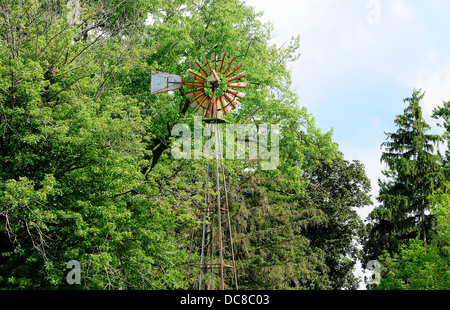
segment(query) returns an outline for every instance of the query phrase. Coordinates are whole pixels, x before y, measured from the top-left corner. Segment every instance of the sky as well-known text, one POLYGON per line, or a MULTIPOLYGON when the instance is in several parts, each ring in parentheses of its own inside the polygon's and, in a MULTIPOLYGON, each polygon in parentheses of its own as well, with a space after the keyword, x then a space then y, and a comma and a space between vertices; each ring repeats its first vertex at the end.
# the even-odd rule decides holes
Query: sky
MULTIPOLYGON (((365 165, 366 173, 372 184, 372 200, 376 202, 378 187, 377 181, 381 174, 381 145, 385 140, 385 132, 395 132, 394 120, 396 115, 402 114, 407 105, 402 101, 411 95, 414 89, 421 89, 426 92, 422 105, 426 121, 432 126, 435 134, 443 131, 435 125, 439 122, 431 117, 433 109, 450 99, 450 1, 445 0, 244 0, 249 5, 255 7, 256 11, 263 12, 262 20, 273 24, 273 42, 280 46, 297 35, 301 36, 300 59, 291 64, 293 88, 300 96, 300 106, 305 107, 315 116, 317 126, 324 132, 333 129, 334 139, 347 160, 359 160, 365 165)), ((364 220, 374 206, 358 211, 364 220)))

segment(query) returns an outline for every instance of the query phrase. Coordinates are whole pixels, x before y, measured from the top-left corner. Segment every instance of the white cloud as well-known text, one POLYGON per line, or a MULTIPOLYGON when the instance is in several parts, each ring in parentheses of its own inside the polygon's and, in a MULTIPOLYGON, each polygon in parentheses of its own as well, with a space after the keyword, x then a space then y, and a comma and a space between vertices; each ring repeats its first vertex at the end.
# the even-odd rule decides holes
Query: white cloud
POLYGON ((413 16, 413 11, 411 7, 407 2, 406 0, 393 0, 391 3, 390 13, 394 15, 394 16, 403 20, 407 19, 411 19, 413 16))
POLYGON ((420 88, 427 93, 426 94, 423 100, 424 111, 428 117, 432 114, 433 109, 437 107, 442 105, 443 101, 450 101, 450 61, 447 61, 445 65, 438 66, 433 69, 428 67, 420 72, 415 79, 412 79, 409 83, 410 87, 420 88))

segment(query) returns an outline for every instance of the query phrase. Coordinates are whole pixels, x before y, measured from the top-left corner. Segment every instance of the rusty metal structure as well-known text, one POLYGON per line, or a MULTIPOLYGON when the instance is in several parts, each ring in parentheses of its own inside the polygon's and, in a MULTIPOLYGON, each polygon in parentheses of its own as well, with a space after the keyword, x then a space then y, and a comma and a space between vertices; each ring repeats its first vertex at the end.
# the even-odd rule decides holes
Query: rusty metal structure
POLYGON ((214 52, 209 62, 207 55, 203 57, 201 65, 197 60, 190 71, 186 80, 179 75, 162 72, 152 71, 151 92, 152 95, 181 89, 184 84, 189 91, 185 94, 186 98, 190 100, 190 106, 200 115, 208 119, 222 119, 242 104, 237 100, 243 98, 246 94, 240 91, 247 86, 247 82, 239 82, 241 79, 246 77, 246 72, 237 73, 242 66, 240 62, 233 66, 236 57, 232 57, 226 62, 226 53, 222 53, 220 57, 214 52))
POLYGON ((211 183, 216 195, 205 194, 205 207, 203 211, 203 224, 200 244, 195 244, 194 231, 191 240, 188 266, 186 270, 186 282, 193 274, 198 276, 198 289, 215 289, 214 275, 219 274, 219 289, 238 289, 237 274, 229 209, 228 197, 223 156, 218 151, 222 149, 218 135, 219 129, 219 124, 225 122, 223 118, 241 105, 238 99, 242 99, 246 95, 241 90, 247 87, 247 83, 239 81, 247 76, 245 72, 238 73, 242 66, 240 62, 234 65, 235 57, 226 58, 226 52, 219 55, 213 52, 210 59, 204 55, 201 62, 196 61, 189 71, 186 79, 178 75, 161 72, 152 71, 151 94, 157 94, 177 90, 185 86, 188 91, 185 95, 190 102, 189 106, 204 118, 204 122, 215 125, 215 170, 208 162, 205 188, 209 188, 211 183), (199 249, 200 263, 191 263, 191 255, 195 248, 199 249), (198 272, 190 272, 195 268, 198 272), (225 279, 229 283, 225 287, 225 279), (228 269, 231 273, 226 276, 228 269))

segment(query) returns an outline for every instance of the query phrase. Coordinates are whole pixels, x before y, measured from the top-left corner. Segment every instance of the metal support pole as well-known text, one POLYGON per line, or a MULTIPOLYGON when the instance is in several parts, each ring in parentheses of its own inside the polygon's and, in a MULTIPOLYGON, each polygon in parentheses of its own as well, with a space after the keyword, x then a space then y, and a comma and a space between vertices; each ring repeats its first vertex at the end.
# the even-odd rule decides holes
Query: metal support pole
MULTIPOLYGON (((214 173, 209 162, 207 166, 206 183, 206 191, 210 182, 215 185, 216 196, 213 200, 207 192, 205 194, 205 205, 203 219, 200 255, 200 266, 198 289, 201 290, 206 284, 206 289, 214 289, 215 284, 213 280, 211 287, 208 283, 203 283, 205 275, 210 272, 214 274, 215 268, 220 268, 220 280, 219 289, 225 290, 225 268, 229 268, 233 269, 233 275, 230 279, 235 284, 235 288, 238 289, 236 265, 229 210, 225 171, 221 150, 222 148, 219 132, 219 119, 217 119, 217 109, 215 92, 217 88, 213 86, 211 100, 212 109, 211 113, 212 121, 215 125, 215 157, 216 165, 214 173), (231 253, 232 265, 225 263, 225 251, 229 256, 231 253), (225 239, 230 243, 230 252, 225 250, 225 239), (226 238, 224 235, 224 228, 229 229, 229 233, 226 238), (222 221, 228 221, 227 227, 224 227, 222 221), (226 198, 222 200, 222 189, 226 198), (217 231, 215 226, 216 218, 217 220, 217 231), (215 172, 215 184, 213 182, 214 174, 215 172), (209 226, 205 221, 210 220, 209 226), (223 182, 223 188, 221 188, 221 182, 223 182), (222 172, 223 178, 219 177, 222 172), (217 263, 217 253, 219 261, 217 263), (217 234, 217 243, 215 237, 217 234), (225 212, 228 214, 221 214, 225 212)), ((230 283, 230 288, 234 284, 230 283)))
MULTIPOLYGON (((201 256, 200 271, 199 286, 199 290, 201 290, 202 284, 202 278, 204 266, 203 267, 204 257, 205 242, 206 236, 206 219, 208 207, 208 195, 206 192, 205 197, 205 207, 203 221, 202 243, 201 248, 201 256)), ((209 176, 210 164, 208 163, 207 168, 206 185, 206 189, 207 191, 209 180, 209 176)))

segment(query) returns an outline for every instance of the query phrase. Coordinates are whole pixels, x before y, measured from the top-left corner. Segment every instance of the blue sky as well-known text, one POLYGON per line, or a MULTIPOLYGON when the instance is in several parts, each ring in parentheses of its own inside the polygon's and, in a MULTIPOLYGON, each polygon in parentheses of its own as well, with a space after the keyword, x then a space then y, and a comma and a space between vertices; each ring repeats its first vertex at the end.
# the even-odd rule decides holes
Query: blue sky
MULTIPOLYGON (((274 43, 280 45, 297 35, 301 36, 300 59, 291 65, 293 80, 293 89, 299 94, 301 106, 305 106, 314 116, 318 125, 323 131, 334 130, 334 139, 348 160, 357 159, 365 164, 367 174, 372 183, 372 193, 374 202, 378 191, 377 180, 381 175, 380 146, 385 139, 384 132, 395 131, 394 122, 395 116, 402 113, 405 106, 403 99, 410 96, 414 88, 427 91, 423 103, 425 117, 435 132, 440 132, 435 120, 430 117, 433 108, 450 99, 450 1, 445 0, 244 0, 247 4, 255 7, 257 11, 264 11, 263 20, 274 25, 274 43)), ((359 211, 364 219, 370 211, 371 207, 359 211)))

